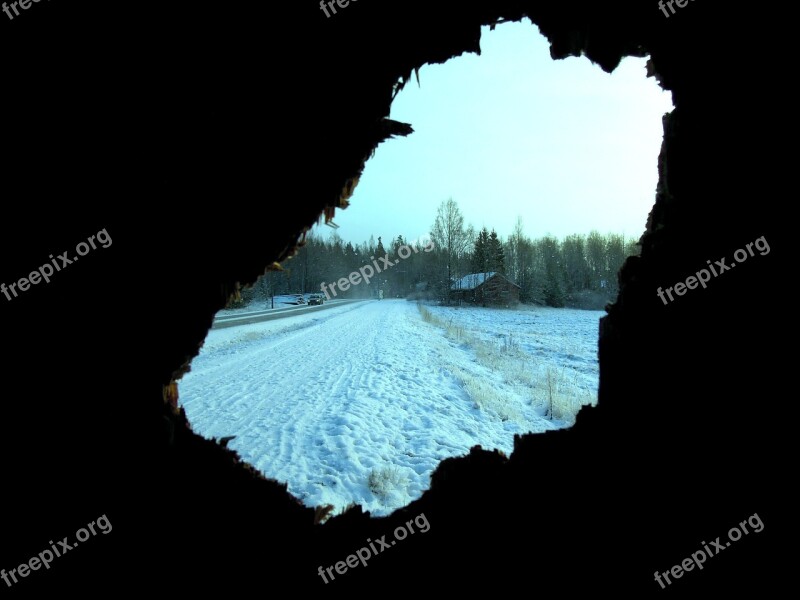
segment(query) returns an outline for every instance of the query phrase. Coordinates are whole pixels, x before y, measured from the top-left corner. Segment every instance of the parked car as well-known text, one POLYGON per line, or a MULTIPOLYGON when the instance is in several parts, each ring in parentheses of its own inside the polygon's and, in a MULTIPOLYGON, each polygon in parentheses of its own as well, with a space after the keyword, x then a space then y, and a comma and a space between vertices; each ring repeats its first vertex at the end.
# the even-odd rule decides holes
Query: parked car
POLYGON ((314 305, 322 305, 324 302, 324 296, 321 294, 312 294, 309 296, 308 303, 309 306, 314 305))

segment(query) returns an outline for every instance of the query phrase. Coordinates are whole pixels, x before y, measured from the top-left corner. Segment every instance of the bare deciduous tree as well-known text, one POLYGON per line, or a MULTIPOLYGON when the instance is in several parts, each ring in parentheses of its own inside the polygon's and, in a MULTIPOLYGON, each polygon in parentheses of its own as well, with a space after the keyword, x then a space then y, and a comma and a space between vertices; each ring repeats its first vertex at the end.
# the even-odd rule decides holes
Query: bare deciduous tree
POLYGON ((444 253, 446 259, 447 273, 446 287, 444 287, 445 294, 449 289, 455 275, 460 275, 459 268, 461 261, 472 245, 475 236, 473 226, 465 227, 463 215, 454 200, 451 198, 442 202, 438 209, 436 218, 430 234, 437 250, 444 253))

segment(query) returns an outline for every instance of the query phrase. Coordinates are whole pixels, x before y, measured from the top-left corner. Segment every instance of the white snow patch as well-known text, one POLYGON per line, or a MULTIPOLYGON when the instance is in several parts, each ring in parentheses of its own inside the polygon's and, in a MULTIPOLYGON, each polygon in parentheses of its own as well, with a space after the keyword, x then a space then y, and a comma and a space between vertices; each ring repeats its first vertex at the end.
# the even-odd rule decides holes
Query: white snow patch
MULTIPOLYGON (((385 515, 419 497, 429 487, 431 473, 444 458, 466 455, 473 445, 512 453, 514 434, 545 431, 565 424, 544 418, 542 407, 477 360, 475 351, 446 337, 441 328, 423 321, 416 305, 400 299, 358 303, 261 323, 211 331, 190 372, 180 382, 180 401, 195 431, 208 438, 236 436, 228 445, 269 478, 288 483, 288 490, 308 506, 331 504, 339 511, 353 502, 376 515, 385 515), (477 406, 458 373, 495 389, 509 415, 477 406)), ((596 395, 597 381, 597 313, 564 309, 507 310, 428 308, 468 329, 472 335, 497 343, 504 336, 513 336, 540 369, 552 364, 568 371, 578 385, 596 395)))

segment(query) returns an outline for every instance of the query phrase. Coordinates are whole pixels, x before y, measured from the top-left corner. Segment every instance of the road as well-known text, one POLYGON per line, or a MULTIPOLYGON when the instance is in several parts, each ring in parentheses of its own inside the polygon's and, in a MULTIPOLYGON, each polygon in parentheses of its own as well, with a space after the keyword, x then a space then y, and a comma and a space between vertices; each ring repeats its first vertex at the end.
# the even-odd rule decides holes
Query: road
POLYGON ((323 304, 314 306, 302 305, 258 311, 249 312, 233 315, 218 316, 214 321, 211 329, 220 329, 224 328, 250 324, 293 316, 309 312, 325 310, 350 303, 366 301, 365 300, 335 300, 327 301, 323 304))

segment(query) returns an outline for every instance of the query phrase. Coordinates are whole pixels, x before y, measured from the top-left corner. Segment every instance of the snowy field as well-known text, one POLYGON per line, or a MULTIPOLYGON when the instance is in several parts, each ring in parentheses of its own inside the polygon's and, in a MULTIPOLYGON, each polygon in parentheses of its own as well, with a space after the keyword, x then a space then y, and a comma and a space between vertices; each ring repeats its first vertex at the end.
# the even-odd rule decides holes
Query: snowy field
POLYGON ((211 331, 201 352, 179 384, 180 400, 195 431, 206 438, 236 437, 228 445, 268 477, 288 484, 288 490, 308 506, 333 505, 337 512, 353 502, 376 515, 385 515, 417 498, 429 487, 431 474, 441 460, 467 454, 474 445, 511 453, 515 433, 538 432, 570 425, 573 403, 595 401, 598 377, 597 346, 598 321, 603 313, 563 309, 497 310, 478 308, 421 307, 403 300, 372 300, 267 322, 211 331))
POLYGON ((599 334, 599 320, 606 312, 528 306, 520 305, 524 307, 517 310, 503 310, 429 306, 425 308, 447 325, 461 327, 466 335, 477 339, 485 345, 497 348, 506 365, 498 365, 501 370, 514 360, 507 360, 515 355, 524 364, 526 371, 530 371, 535 397, 544 393, 549 374, 551 384, 558 385, 560 393, 587 400, 596 400, 599 376, 599 363, 597 353, 597 346, 599 334))

